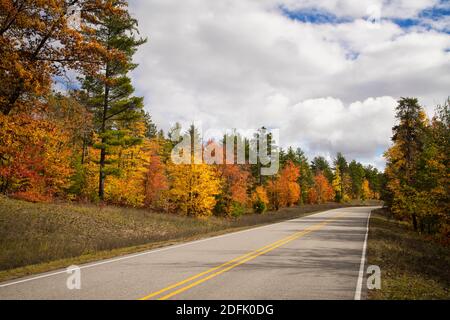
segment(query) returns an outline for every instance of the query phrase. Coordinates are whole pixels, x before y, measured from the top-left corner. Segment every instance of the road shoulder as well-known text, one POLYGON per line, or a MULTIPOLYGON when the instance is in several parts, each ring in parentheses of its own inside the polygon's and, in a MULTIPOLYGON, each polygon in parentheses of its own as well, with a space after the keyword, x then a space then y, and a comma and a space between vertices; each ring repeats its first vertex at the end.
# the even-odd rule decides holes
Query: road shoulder
POLYGON ((374 210, 371 216, 368 245, 368 265, 378 265, 381 270, 381 290, 369 290, 368 299, 377 300, 406 299, 410 300, 421 299, 450 299, 450 274, 448 270, 450 263, 450 248, 442 245, 425 236, 414 233, 407 224, 392 219, 385 210, 374 210))

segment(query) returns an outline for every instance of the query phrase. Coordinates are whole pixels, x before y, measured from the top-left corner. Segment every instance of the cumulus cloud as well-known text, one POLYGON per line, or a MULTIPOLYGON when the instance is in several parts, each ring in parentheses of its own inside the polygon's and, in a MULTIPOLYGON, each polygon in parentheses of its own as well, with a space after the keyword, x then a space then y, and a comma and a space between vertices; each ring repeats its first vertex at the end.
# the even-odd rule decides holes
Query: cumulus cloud
MULTIPOLYGON (((384 18, 399 18, 418 17, 423 10, 440 5, 439 1, 425 0, 403 1, 350 1, 328 0, 319 1, 263 0, 220 1, 198 0, 179 1, 171 0, 134 1, 130 3, 132 13, 139 19, 141 33, 149 38, 149 42, 139 50, 135 60, 141 65, 133 74, 133 80, 139 94, 145 95, 146 106, 159 126, 166 130, 176 121, 187 122, 200 121, 204 128, 255 128, 263 125, 280 129, 281 144, 299 146, 307 150, 309 155, 321 154, 327 157, 340 150, 348 157, 382 166, 381 153, 388 147, 394 118, 395 101, 402 96, 416 96, 429 108, 447 98, 450 81, 450 34, 431 28, 404 28, 390 19, 382 19, 375 25, 366 19, 368 6, 379 5, 384 18), (281 8, 291 10, 314 9, 351 18, 338 23, 313 23, 301 21, 285 14, 281 8)), ((433 20, 436 25, 445 18, 433 20)))

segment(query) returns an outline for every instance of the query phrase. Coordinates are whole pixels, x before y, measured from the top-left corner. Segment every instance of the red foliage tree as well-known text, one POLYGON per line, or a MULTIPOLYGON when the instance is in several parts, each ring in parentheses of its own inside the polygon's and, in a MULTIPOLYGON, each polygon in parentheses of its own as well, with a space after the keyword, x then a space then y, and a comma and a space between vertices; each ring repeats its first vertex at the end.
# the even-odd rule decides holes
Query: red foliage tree
POLYGON ((279 176, 275 180, 269 181, 268 189, 271 202, 273 208, 277 210, 281 207, 291 206, 297 203, 300 197, 300 185, 298 184, 298 180, 300 176, 300 171, 298 167, 294 165, 292 161, 288 161, 284 167, 281 171, 279 176))

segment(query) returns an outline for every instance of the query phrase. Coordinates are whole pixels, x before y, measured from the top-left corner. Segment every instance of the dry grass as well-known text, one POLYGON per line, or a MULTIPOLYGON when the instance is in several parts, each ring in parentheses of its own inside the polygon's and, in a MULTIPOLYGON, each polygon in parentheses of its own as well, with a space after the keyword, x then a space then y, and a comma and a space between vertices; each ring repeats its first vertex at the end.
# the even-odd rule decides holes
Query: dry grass
POLYGON ((443 246, 412 231, 409 225, 392 219, 384 209, 374 210, 370 223, 368 246, 368 265, 380 265, 382 283, 381 290, 369 290, 369 299, 408 299, 412 300, 419 299, 450 299, 450 248, 443 246))
POLYGON ((343 206, 337 204, 309 205, 283 209, 277 212, 271 212, 260 215, 256 214, 245 215, 236 219, 212 217, 207 220, 203 220, 175 215, 155 213, 146 210, 115 207, 100 207, 92 205, 68 204, 35 204, 0 196, 0 281, 37 272, 43 272, 77 263, 81 263, 149 249, 187 240, 191 240, 250 227, 303 216, 310 213, 343 206))

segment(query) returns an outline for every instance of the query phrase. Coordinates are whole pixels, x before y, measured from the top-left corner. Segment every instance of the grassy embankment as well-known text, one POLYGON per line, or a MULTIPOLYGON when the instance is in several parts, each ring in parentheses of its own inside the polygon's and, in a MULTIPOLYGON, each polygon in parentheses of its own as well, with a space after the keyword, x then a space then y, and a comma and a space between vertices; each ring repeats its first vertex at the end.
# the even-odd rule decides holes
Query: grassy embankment
POLYGON ((381 270, 381 290, 369 290, 368 299, 450 299, 450 247, 442 245, 430 239, 413 231, 407 223, 394 220, 384 208, 372 211, 368 241, 368 265, 378 265, 381 270))
POLYGON ((235 219, 230 219, 213 217, 204 220, 170 214, 161 214, 139 209, 73 204, 36 204, 12 199, 0 196, 0 281, 35 273, 47 271, 63 267, 159 247, 183 241, 192 240, 255 226, 302 216, 315 212, 343 206, 336 204, 308 205, 283 209, 275 213, 269 212, 261 215, 255 214, 245 215, 235 219))

